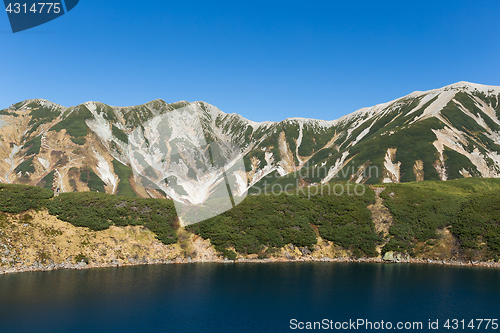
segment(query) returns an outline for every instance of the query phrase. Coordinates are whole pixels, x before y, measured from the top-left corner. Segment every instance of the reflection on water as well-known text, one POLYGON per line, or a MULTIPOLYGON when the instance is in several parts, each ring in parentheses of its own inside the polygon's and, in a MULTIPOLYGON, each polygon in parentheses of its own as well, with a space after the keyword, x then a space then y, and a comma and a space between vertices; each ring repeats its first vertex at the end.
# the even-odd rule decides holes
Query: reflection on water
POLYGON ((471 319, 476 318, 495 318, 500 307, 500 270, 480 268, 398 264, 326 263, 218 264, 213 263, 109 268, 77 271, 67 270, 47 272, 0 275, 0 332, 289 332, 289 321, 293 318, 303 321, 320 321, 325 318, 337 321, 361 318, 372 320, 399 321, 421 321, 427 323, 428 319, 445 318, 471 319))

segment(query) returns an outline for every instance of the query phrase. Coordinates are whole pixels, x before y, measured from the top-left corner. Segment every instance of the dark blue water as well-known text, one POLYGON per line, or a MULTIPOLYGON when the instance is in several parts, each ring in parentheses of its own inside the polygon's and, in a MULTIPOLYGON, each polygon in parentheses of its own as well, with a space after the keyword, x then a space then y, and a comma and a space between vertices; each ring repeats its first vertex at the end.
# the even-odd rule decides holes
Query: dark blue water
MULTIPOLYGON (((95 269, 79 271, 67 270, 48 272, 12 274, 0 276, 0 332, 233 332, 291 332, 290 319, 305 322, 321 321, 327 319, 338 323, 364 319, 372 322, 423 322, 423 332, 427 331, 428 321, 439 319, 440 331, 465 331, 442 328, 446 319, 470 320, 476 318, 500 318, 500 269, 397 264, 320 263, 227 264, 187 264, 95 269)), ((364 331, 374 331, 363 327, 359 327, 364 331)))

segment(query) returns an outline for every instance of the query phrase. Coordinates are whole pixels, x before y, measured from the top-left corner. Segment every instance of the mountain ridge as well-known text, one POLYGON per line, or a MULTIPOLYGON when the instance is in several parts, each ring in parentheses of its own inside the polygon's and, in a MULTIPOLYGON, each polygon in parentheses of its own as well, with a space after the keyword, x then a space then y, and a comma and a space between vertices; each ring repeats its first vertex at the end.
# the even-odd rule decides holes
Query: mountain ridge
MULTIPOLYGON (((158 131, 154 124, 162 117, 167 117, 175 110, 191 109, 198 118, 207 142, 218 142, 238 146, 241 154, 230 153, 243 158, 246 171, 245 188, 252 193, 265 191, 278 186, 300 187, 340 180, 347 180, 367 184, 414 181, 427 179, 442 180, 471 176, 500 177, 500 87, 460 81, 440 88, 426 91, 416 91, 395 100, 360 109, 334 120, 324 120, 295 117, 276 122, 255 122, 235 113, 226 113, 214 106, 202 101, 193 102, 181 101, 170 104, 159 98, 141 105, 118 107, 91 101, 74 106, 65 107, 44 99, 31 99, 20 102, 0 111, 0 123, 3 133, 0 139, 0 181, 60 188, 63 192, 93 190, 117 194, 126 193, 143 197, 180 197, 171 188, 161 191, 141 188, 132 175, 136 173, 129 153, 131 134, 140 129, 142 134, 158 131), (365 174, 370 168, 377 171, 377 175, 365 174)), ((201 161, 193 155, 183 157, 183 162, 191 172, 176 172, 175 177, 198 186, 196 182, 202 175, 201 161)), ((180 132, 194 131, 189 124, 184 124, 180 132)), ((213 190, 214 184, 205 184, 207 192, 213 190)), ((159 154, 150 152, 151 158, 162 159, 159 154)))
MULTIPOLYGON (((330 120, 314 118, 300 117, 291 117, 278 121, 267 121, 256 122, 237 113, 228 113, 220 111, 227 115, 237 115, 250 122, 258 124, 277 123, 289 120, 307 120, 331 122, 339 121, 345 117, 355 114, 364 110, 385 106, 387 106, 399 100, 407 98, 417 97, 424 94, 457 88, 467 88, 465 89, 473 88, 479 91, 490 91, 500 94, 500 86, 479 84, 467 81, 461 81, 438 88, 423 91, 417 90, 403 96, 387 102, 376 104, 372 106, 363 107, 340 117, 340 118, 330 120)), ((139 104, 131 106, 117 106, 111 105, 98 101, 87 101, 80 104, 67 107, 57 103, 41 98, 37 98, 33 99, 27 99, 14 104, 3 110, 11 109, 17 105, 40 101, 58 106, 66 109, 88 103, 97 103, 106 105, 118 109, 122 109, 138 107, 148 105, 157 102, 163 103, 168 106, 168 103, 163 98, 157 98, 143 104, 139 104)), ((202 100, 191 102, 185 100, 181 100, 170 104, 182 103, 201 103, 210 104, 202 100)))

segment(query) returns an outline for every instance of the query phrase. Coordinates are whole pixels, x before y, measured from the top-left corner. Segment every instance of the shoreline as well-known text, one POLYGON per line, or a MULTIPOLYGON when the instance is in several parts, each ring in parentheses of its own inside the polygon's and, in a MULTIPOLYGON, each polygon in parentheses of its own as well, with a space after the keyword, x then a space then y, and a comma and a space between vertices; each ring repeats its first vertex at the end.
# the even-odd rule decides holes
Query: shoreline
POLYGON ((82 262, 77 264, 66 262, 59 264, 52 263, 45 265, 37 263, 29 266, 11 267, 0 267, 0 275, 16 273, 39 272, 44 272, 67 269, 78 270, 84 270, 96 268, 126 267, 130 266, 153 265, 181 264, 204 263, 222 263, 227 264, 250 263, 270 263, 293 262, 331 262, 344 263, 348 262, 357 263, 399 264, 420 264, 450 266, 493 268, 500 268, 500 262, 466 262, 450 260, 412 259, 390 260, 390 261, 379 258, 361 258, 357 259, 347 258, 324 258, 307 257, 296 259, 283 258, 261 259, 240 259, 236 260, 220 259, 213 259, 209 260, 199 259, 182 259, 178 258, 174 260, 150 260, 131 262, 92 263, 86 264, 82 262))

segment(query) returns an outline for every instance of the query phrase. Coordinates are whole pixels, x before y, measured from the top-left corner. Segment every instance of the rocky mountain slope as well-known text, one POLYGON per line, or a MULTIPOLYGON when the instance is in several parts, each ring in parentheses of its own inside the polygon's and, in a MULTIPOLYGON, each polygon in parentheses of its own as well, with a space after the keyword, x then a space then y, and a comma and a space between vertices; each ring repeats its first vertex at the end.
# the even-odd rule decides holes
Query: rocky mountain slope
POLYGON ((390 102, 358 110, 337 120, 329 121, 298 118, 292 118, 279 122, 254 122, 235 114, 227 114, 204 102, 179 102, 171 104, 158 100, 134 107, 114 107, 98 102, 89 102, 68 108, 42 99, 24 101, 0 111, 0 182, 26 184, 60 188, 61 192, 82 191, 95 191, 132 196, 161 198, 168 197, 178 201, 202 203, 221 183, 218 161, 223 161, 225 172, 234 179, 232 192, 234 196, 287 186, 286 189, 330 182, 339 179, 368 184, 428 180, 446 180, 473 176, 500 177, 500 87, 460 82, 442 88, 424 92, 415 92, 390 102), (246 170, 227 171, 242 159, 246 170), (220 159, 214 158, 214 151, 219 151, 220 159))

